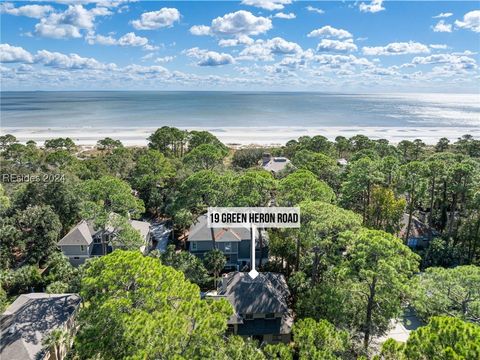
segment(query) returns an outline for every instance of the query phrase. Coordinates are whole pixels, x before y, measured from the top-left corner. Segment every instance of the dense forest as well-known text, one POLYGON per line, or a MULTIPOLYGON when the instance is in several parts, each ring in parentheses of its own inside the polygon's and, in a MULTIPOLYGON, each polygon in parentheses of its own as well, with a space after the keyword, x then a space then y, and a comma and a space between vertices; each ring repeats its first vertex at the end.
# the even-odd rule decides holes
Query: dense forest
MULTIPOLYGON (((150 136, 148 147, 124 147, 120 141, 106 137, 93 149, 81 148, 68 138, 49 139, 41 147, 32 141, 22 144, 11 135, 0 136, 1 163, 0 206, 1 272, 0 305, 2 310, 20 294, 35 291, 81 293, 83 304, 78 317, 79 328, 69 355, 73 359, 476 359, 480 358, 480 141, 467 134, 453 143, 443 137, 435 146, 427 146, 420 140, 402 141, 396 145, 358 135, 348 138, 339 136, 333 142, 322 136, 302 137, 280 147, 231 149, 207 131, 187 131, 164 126, 150 136), (280 206, 300 206, 302 228, 269 230, 269 261, 264 261, 260 270, 284 273, 288 281, 295 318, 292 344, 265 345, 235 336, 225 336, 226 322, 232 310, 228 302, 200 300, 200 289, 209 289, 225 263, 214 251, 203 262, 183 249, 182 235, 209 206, 269 206, 272 202, 280 206), (93 220, 97 226, 119 228, 118 250, 74 269, 58 249, 57 242, 81 219, 93 220), (130 219, 168 219, 172 223, 175 239, 164 254, 154 251, 145 257, 137 250, 140 239, 125 220, 130 219), (380 346, 375 340, 386 333, 392 320, 401 316, 406 310, 414 311, 426 325, 412 332, 405 344, 389 339, 380 346), (290 158, 291 164, 275 176, 260 166, 263 153, 290 158), (418 220, 430 229, 426 246, 413 246, 407 242, 418 220)), ((55 341, 65 341, 58 333, 55 341)))

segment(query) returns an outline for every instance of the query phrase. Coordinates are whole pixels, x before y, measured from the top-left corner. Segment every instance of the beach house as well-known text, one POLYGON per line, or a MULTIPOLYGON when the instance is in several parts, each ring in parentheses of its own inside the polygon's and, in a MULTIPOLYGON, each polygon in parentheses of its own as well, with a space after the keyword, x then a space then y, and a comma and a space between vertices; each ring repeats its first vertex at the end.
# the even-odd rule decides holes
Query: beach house
POLYGON ((282 274, 267 272, 260 273, 254 280, 246 272, 231 272, 223 276, 216 293, 207 293, 206 297, 219 298, 224 298, 228 300, 234 309, 234 314, 228 319, 228 333, 236 335, 253 338, 262 343, 288 343, 291 339, 291 330, 293 322, 292 312, 288 306, 289 290, 285 278, 282 274))
MULTIPOLYGON (((116 233, 110 227, 104 230, 100 229, 95 229, 91 221, 82 220, 67 233, 58 243, 62 252, 69 260, 72 265, 77 266, 83 264, 87 259, 105 255, 113 251, 114 247, 111 243, 116 233)), ((144 221, 129 220, 130 225, 139 232, 143 240, 143 244, 139 251, 146 252, 150 246, 151 241, 150 224, 144 221)))
POLYGON ((80 305, 81 299, 77 294, 61 294, 31 293, 21 295, 12 303, 0 317, 0 327, 1 331, 0 342, 0 358, 7 360, 64 360, 68 346, 69 337, 65 337, 63 342, 51 348, 43 344, 45 339, 52 330, 62 330, 67 334, 75 331, 75 316, 80 305))
MULTIPOLYGON (((410 230, 408 234, 407 245, 413 248, 424 248, 428 246, 431 240, 440 235, 437 231, 416 217, 412 215, 410 230)), ((404 240, 407 232, 408 220, 409 215, 405 213, 401 220, 401 227, 399 232, 398 237, 404 240)))
MULTIPOLYGON (((190 227, 188 235, 188 251, 202 259, 207 252, 215 248, 221 250, 225 255, 227 261, 224 269, 236 270, 240 270, 250 266, 251 262, 251 250, 252 238, 251 229, 247 227, 229 228, 209 228, 207 222, 207 215, 203 215, 198 217, 195 223, 190 227)), ((257 230, 255 236, 255 251, 256 265, 259 266, 268 258, 268 237, 266 232, 257 230)))
POLYGON ((289 159, 285 157, 275 157, 273 156, 269 153, 264 153, 262 156, 262 165, 261 165, 263 169, 270 172, 275 175, 288 168, 288 166, 291 166, 291 163, 289 159))

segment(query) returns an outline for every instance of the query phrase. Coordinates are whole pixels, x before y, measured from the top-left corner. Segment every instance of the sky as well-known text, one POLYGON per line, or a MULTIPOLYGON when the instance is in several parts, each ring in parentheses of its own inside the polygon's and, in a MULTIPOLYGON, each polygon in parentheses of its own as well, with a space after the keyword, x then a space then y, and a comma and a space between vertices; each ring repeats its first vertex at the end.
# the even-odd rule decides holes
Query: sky
POLYGON ((437 92, 480 93, 480 7, 477 1, 312 1, 276 0, 199 1, 61 0, 57 1, 4 1, 0 3, 1 23, 0 66, 1 90, 217 90, 313 91, 353 93, 378 92, 437 92))

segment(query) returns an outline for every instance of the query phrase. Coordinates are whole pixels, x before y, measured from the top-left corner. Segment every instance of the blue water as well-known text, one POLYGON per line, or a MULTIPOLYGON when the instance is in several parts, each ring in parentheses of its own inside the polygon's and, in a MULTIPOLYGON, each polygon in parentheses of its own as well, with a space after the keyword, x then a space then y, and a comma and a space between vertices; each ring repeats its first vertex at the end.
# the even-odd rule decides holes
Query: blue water
POLYGON ((163 126, 224 128, 229 127, 259 126, 263 127, 278 126, 316 127, 321 126, 408 127, 456 127, 461 126, 480 127, 480 98, 478 94, 403 94, 381 95, 307 93, 303 92, 291 93, 267 92, 149 92, 137 91, 115 92, 95 92, 1 92, 1 127, 156 127, 163 126))

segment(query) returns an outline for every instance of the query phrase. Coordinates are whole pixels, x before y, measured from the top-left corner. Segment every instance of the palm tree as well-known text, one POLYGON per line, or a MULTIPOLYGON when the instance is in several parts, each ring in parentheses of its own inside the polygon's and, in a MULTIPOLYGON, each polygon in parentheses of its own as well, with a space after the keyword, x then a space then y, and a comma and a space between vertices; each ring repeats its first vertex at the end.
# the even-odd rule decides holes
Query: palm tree
POLYGON ((64 329, 54 329, 44 337, 42 341, 42 345, 49 351, 53 349, 55 356, 55 360, 61 360, 61 351, 63 346, 68 345, 69 336, 68 332, 64 329))

